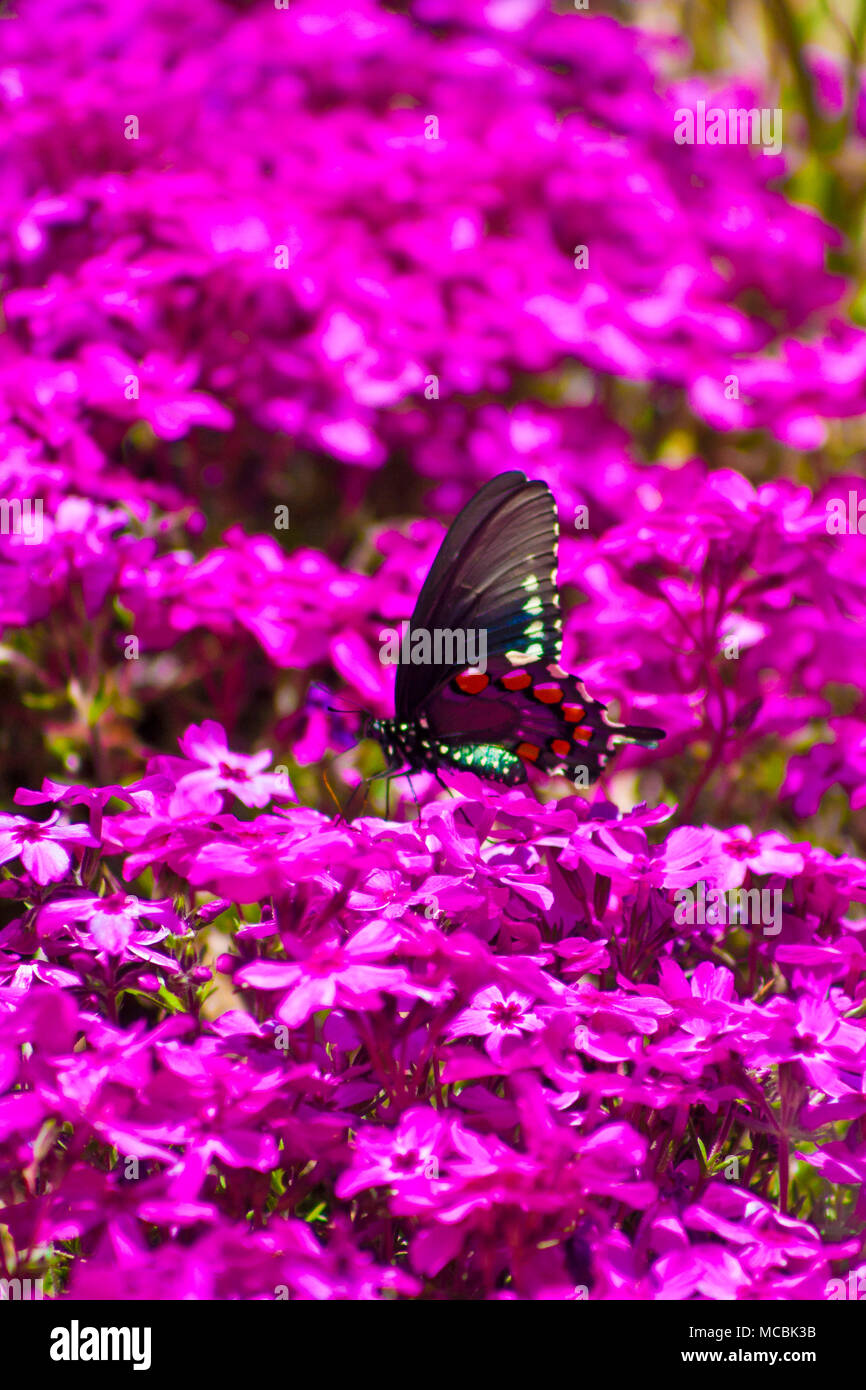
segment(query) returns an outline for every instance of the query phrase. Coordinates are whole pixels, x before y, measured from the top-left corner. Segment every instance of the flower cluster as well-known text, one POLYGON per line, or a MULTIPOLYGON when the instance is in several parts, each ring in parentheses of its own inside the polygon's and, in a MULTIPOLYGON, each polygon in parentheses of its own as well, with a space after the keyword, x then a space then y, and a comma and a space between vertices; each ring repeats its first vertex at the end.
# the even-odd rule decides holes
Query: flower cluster
POLYGON ((73 1248, 67 1292, 76 1297, 382 1297, 390 1293, 458 1298, 822 1298, 835 1271, 858 1257, 855 1190, 866 1174, 861 1128, 866 1110, 866 953, 852 905, 866 902, 866 862, 741 828, 671 827, 669 807, 625 813, 577 795, 545 804, 522 791, 427 804, 418 821, 341 823, 296 806, 265 810, 273 776, 227 750, 224 731, 213 723, 189 729, 183 748, 196 760, 156 758, 140 783, 79 794, 52 783, 17 799, 57 807, 47 820, 5 816, 0 844, 12 871, 3 892, 20 912, 0 934, 3 1181, 10 1232, 35 1271, 51 1250, 73 1248), (718 895, 769 884, 784 902, 777 931, 730 929, 717 908, 679 926, 675 897, 700 882, 718 895), (108 867, 120 855, 124 877, 174 889, 171 897, 129 895, 108 867), (213 957, 214 928, 231 937, 231 948, 213 957), (65 823, 70 807, 84 803, 88 822, 65 823))
MULTIPOLYGON (((54 7, 49 65, 37 10, 22 0, 24 23, 6 25, 0 82, 8 233, 0 247, 7 332, 0 361, 4 442, 23 485, 93 473, 102 496, 117 496, 116 445, 132 429, 131 448, 243 423, 290 436, 303 451, 377 469, 395 450, 418 447, 421 471, 462 475, 460 432, 484 426, 465 402, 483 392, 512 393, 525 378, 565 363, 685 392, 696 413, 720 429, 764 427, 795 447, 812 448, 826 436, 826 420, 859 413, 866 376, 866 337, 839 317, 846 282, 824 267, 839 234, 771 187, 785 160, 745 149, 674 145, 675 111, 707 92, 660 76, 667 44, 645 44, 604 16, 551 14, 546 1, 416 3, 399 15, 371 0, 299 0, 282 10, 260 2, 243 14, 221 0, 181 0, 170 21, 154 0, 54 7), (731 373, 739 379, 736 398, 724 389, 731 373)), ((712 96, 722 106, 750 106, 757 94, 735 85, 712 96)))

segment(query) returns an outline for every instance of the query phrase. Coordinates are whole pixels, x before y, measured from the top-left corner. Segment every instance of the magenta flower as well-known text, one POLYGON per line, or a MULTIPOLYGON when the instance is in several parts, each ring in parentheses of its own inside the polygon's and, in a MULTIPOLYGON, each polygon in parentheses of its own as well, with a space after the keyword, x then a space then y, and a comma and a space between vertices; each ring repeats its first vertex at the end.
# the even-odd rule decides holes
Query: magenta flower
POLYGON ((512 1043, 544 1027, 543 1022, 533 1010, 531 997, 513 991, 506 994, 496 985, 477 992, 468 1008, 462 1011, 448 1028, 446 1036, 453 1037, 471 1035, 486 1038, 485 1047, 492 1057, 499 1059, 506 1043, 512 1043))
POLYGON ((450 1120, 430 1108, 418 1106, 404 1112, 395 1130, 380 1130, 372 1127, 361 1130, 355 1137, 351 1166, 342 1174, 337 1184, 337 1195, 347 1198, 368 1187, 392 1187, 401 1192, 411 1190, 416 1184, 424 1191, 440 1178, 440 1164, 444 1172, 445 1157, 453 1147, 450 1120))
POLYGON ((230 792, 248 807, 263 807, 272 799, 296 799, 287 774, 264 771, 272 764, 272 755, 267 749, 252 755, 235 754, 229 751, 225 729, 214 720, 204 720, 201 726, 191 725, 179 741, 186 760, 174 758, 156 758, 153 765, 159 770, 171 771, 176 778, 176 788, 171 803, 171 814, 180 817, 191 812, 217 813, 222 807, 221 792, 230 792))
POLYGON ((38 823, 21 816, 0 813, 0 863, 6 863, 19 857, 25 869, 42 886, 63 879, 69 872, 73 854, 66 846, 98 847, 99 842, 84 825, 59 825, 60 811, 55 811, 46 822, 38 823))
POLYGON ((792 844, 779 832, 767 831, 753 837, 746 826, 736 826, 718 834, 720 847, 732 862, 726 878, 726 887, 738 887, 744 882, 748 872, 755 874, 780 874, 787 878, 794 877, 802 872, 804 865, 804 850, 808 853, 808 846, 797 846, 792 844))
POLYGON ((100 897, 67 899, 54 899, 40 909, 38 920, 40 932, 51 933, 71 922, 85 922, 88 930, 82 934, 84 941, 92 940, 97 947, 111 955, 123 955, 128 947, 159 940, 170 932, 181 934, 187 929, 172 909, 170 900, 146 901, 121 892, 100 897), (151 930, 154 924, 158 931, 151 930))
POLYGON ((291 1028, 298 1026, 319 1009, 340 1005, 363 1009, 377 1008, 381 990, 394 994, 411 994, 412 988, 406 968, 383 964, 400 943, 400 934, 390 922, 384 920, 367 924, 342 944, 334 934, 327 934, 318 941, 292 943, 300 958, 294 963, 259 961, 246 966, 234 976, 235 983, 241 987, 288 991, 275 1007, 275 1016, 291 1028))

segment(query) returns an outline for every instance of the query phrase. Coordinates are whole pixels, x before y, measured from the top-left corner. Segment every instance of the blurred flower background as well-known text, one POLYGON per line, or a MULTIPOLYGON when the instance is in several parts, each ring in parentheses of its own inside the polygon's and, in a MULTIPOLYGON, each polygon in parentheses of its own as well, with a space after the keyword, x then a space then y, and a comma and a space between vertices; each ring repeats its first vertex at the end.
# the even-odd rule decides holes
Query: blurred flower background
POLYGON ((10 0, 0 17, 0 782, 0 1178, 2 1270, 78 1298, 821 1299, 864 1269, 866 780, 866 488, 861 477, 866 415, 866 3, 856 0, 571 4, 534 0, 59 1, 10 0), (627 751, 590 793, 553 780, 510 793, 455 775, 453 800, 424 778, 347 826, 333 805, 382 763, 347 706, 391 714, 393 672, 379 662, 379 632, 407 618, 447 523, 484 480, 513 467, 550 484, 560 509, 565 664, 622 717, 669 731, 657 752, 627 751), (701 884, 782 892, 782 927, 674 920, 676 890, 701 884), (781 113, 782 147, 676 142, 677 113, 700 104, 781 113))

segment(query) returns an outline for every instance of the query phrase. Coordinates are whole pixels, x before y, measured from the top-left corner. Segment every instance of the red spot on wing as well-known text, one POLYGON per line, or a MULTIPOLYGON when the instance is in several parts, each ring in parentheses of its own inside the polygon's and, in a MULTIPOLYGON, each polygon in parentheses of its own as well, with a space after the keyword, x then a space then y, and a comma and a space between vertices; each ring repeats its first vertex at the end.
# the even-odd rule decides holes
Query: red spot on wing
POLYGON ((489 683, 489 677, 481 672, 469 671, 458 675, 455 682, 461 691, 469 695, 477 694, 484 690, 489 683))
POLYGON ((568 703, 563 705, 563 714, 567 722, 576 723, 585 716, 585 708, 577 704, 568 703))
POLYGON ((517 755, 524 759, 535 762, 539 756, 541 750, 538 746, 525 742, 521 742, 516 748, 517 755))
POLYGON ((588 727, 583 726, 575 729, 573 735, 574 741, 585 746, 591 742, 593 735, 593 729, 588 727))
POLYGON ((507 690, 514 691, 524 689, 532 683, 530 675, 525 671, 516 671, 502 677, 500 682, 503 688, 507 690))
POLYGON ((552 751, 560 757, 566 757, 571 750, 571 746, 566 740, 560 739, 554 739, 551 743, 552 751))
POLYGON ((552 704, 557 703, 562 700, 563 694, 561 687, 554 683, 552 684, 539 684, 535 685, 532 692, 535 698, 540 701, 547 704, 552 704))

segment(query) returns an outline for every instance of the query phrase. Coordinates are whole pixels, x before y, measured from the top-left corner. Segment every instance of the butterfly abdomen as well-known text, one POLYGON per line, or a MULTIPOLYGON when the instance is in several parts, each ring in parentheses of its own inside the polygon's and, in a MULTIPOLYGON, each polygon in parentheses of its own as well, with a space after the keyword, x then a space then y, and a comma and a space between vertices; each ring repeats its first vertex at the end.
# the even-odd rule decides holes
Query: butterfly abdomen
POLYGON ((381 743, 390 771, 396 773, 398 769, 408 773, 427 771, 435 774, 440 767, 451 767, 474 771, 477 775, 508 785, 515 785, 526 780, 526 775, 520 756, 506 748, 485 742, 447 742, 444 735, 438 736, 425 725, 385 720, 371 721, 369 732, 381 743))

